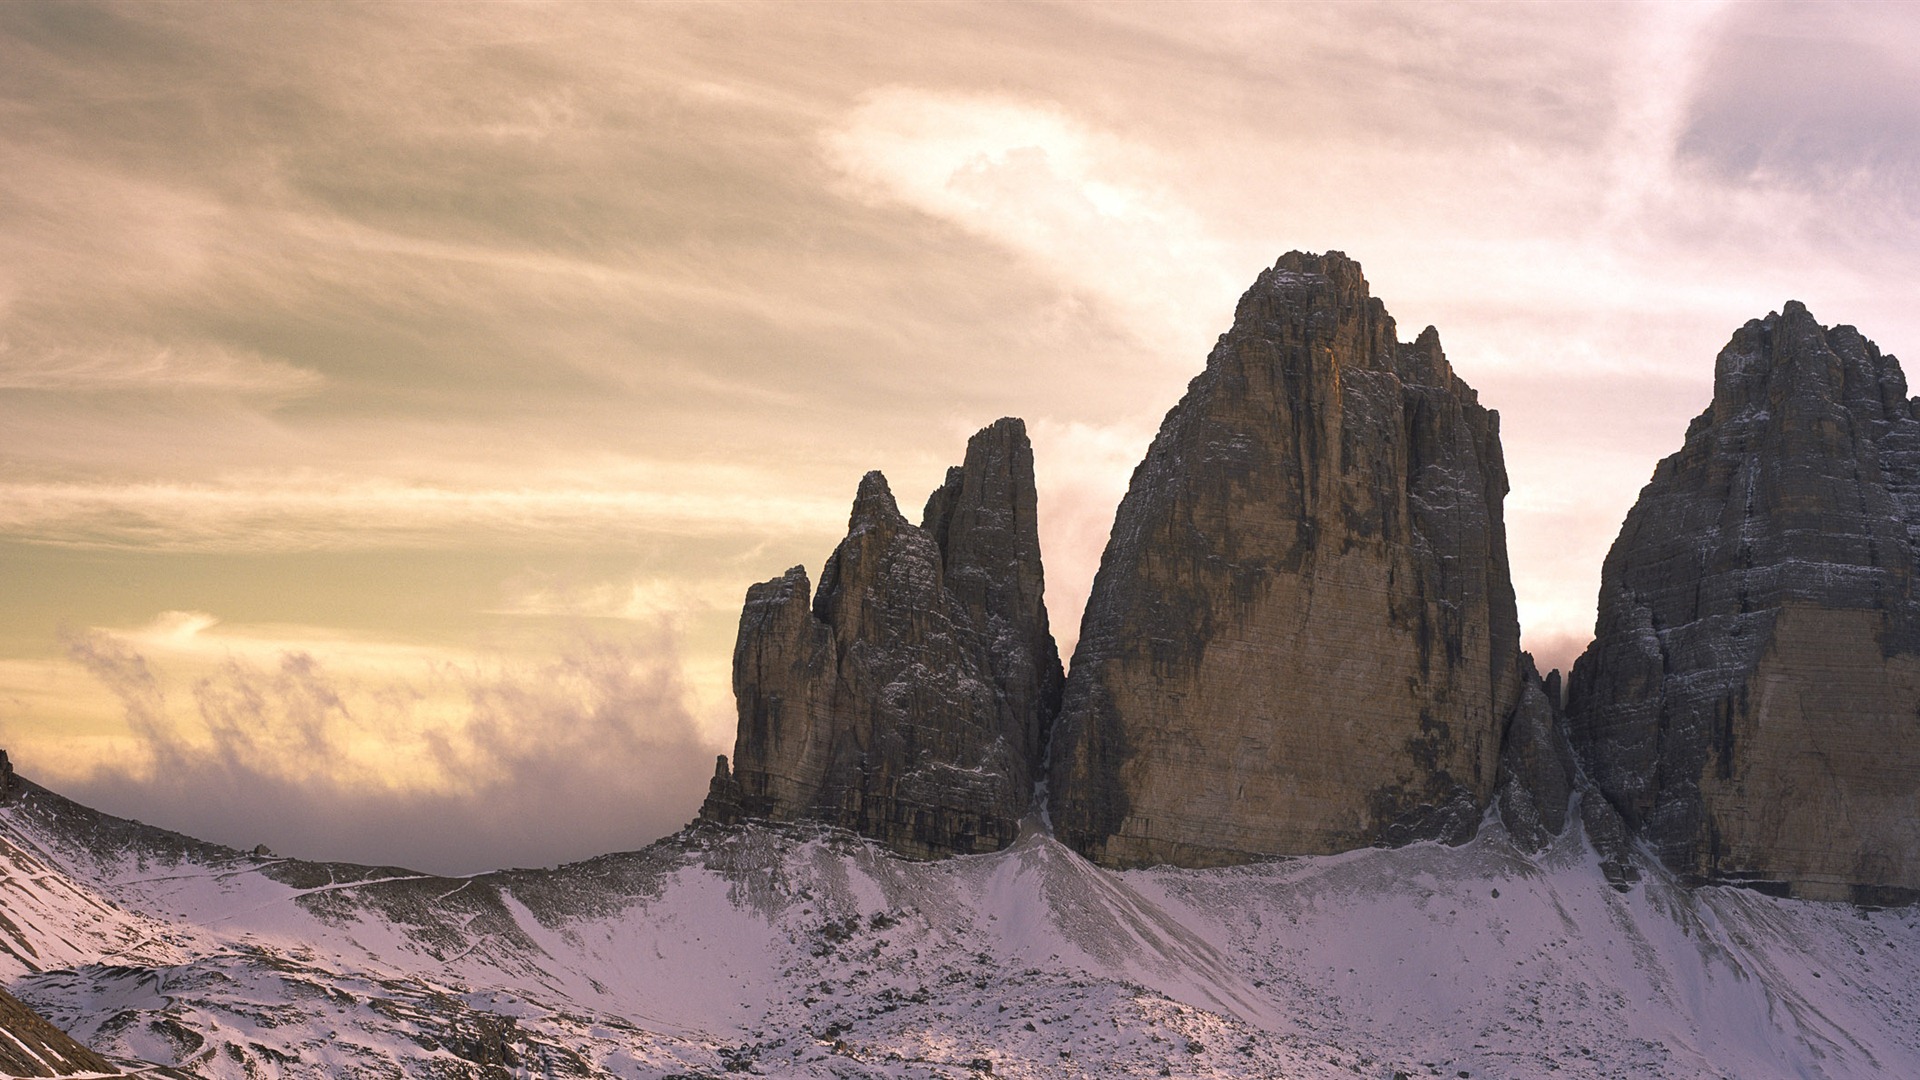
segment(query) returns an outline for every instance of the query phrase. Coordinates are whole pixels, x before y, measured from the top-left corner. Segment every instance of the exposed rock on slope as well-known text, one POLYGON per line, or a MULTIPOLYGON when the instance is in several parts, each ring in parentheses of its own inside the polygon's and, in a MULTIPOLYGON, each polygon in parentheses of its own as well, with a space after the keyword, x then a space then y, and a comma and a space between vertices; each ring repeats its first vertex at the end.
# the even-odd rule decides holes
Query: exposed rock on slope
POLYGON ((4 990, 0 990, 0 1037, 0 1075, 12 1077, 118 1076, 122 1073, 114 1065, 79 1043, 4 990))
POLYGON ((1052 753, 1052 818, 1062 839, 1105 864, 1218 865, 1276 853, 1327 853, 1377 842, 1470 835, 1493 790, 1501 728, 1519 697, 1518 632, 1501 515, 1507 485, 1494 415, 1450 369, 1432 328, 1407 345, 1351 259, 1294 252, 1260 275, 1182 402, 1170 412, 1123 500, 1087 609, 1052 753))
POLYGON ((1595 641, 1573 669, 1570 706, 1576 743, 1599 786, 1670 867, 1698 879, 1751 879, 1802 896, 1870 901, 1914 896, 1920 881, 1920 602, 1915 594, 1916 534, 1920 526, 1920 405, 1910 401, 1899 365, 1850 327, 1823 328, 1799 302, 1741 328, 1717 358, 1713 404, 1690 424, 1682 449, 1658 464, 1604 563, 1595 641))
POLYGON ((881 473, 866 474, 854 503, 848 535, 828 561, 816 596, 802 567, 749 589, 735 654, 734 685, 740 715, 733 770, 721 759, 702 817, 723 822, 745 817, 830 822, 879 839, 904 854, 929 855, 994 850, 1013 840, 1030 805, 1041 745, 1057 705, 1062 675, 1043 604, 1031 450, 1021 421, 1005 418, 972 438, 965 461, 929 499, 925 526, 916 529, 900 513, 881 473))

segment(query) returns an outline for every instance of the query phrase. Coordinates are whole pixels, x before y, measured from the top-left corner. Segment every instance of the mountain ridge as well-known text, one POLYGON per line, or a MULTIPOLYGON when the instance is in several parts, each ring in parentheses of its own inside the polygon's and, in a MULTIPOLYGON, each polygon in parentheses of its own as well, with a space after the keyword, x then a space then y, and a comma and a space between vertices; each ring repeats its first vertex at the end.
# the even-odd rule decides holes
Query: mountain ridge
POLYGON ((29 873, 1 864, 0 896, 53 888, 58 878, 165 937, 139 955, 106 938, 64 967, 9 976, 22 1000, 113 1059, 195 1077, 355 1075, 659 1077, 762 1074, 887 1078, 947 1076, 1285 1076, 1506 1075, 1749 1077, 1782 1067, 1813 1077, 1866 1077, 1920 1069, 1920 1007, 1906 990, 1920 980, 1920 912, 1808 903, 1719 886, 1687 888, 1654 861, 1634 891, 1615 891, 1577 823, 1538 854, 1513 846, 1496 814, 1462 847, 1427 842, 1210 869, 1103 870, 1033 827, 1001 852, 922 861, 823 823, 697 825, 647 848, 560 867, 449 878, 176 845, 161 831, 82 814, 47 796, 0 809, 0 837, 23 851, 54 853, 29 873), (132 835, 135 843, 88 846, 100 835, 132 835))

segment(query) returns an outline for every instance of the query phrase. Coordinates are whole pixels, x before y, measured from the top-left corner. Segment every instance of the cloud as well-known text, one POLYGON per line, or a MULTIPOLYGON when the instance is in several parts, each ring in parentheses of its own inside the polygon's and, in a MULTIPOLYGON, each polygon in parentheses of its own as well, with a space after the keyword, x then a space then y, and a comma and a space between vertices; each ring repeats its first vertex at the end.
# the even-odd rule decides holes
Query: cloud
POLYGON ((0 389, 71 391, 157 391, 193 393, 222 392, 279 398, 311 393, 325 382, 316 372, 217 343, 204 343, 191 346, 153 341, 112 341, 82 345, 69 343, 54 347, 26 347, 0 337, 0 389))
POLYGON ((1777 3, 1745 3, 1727 11, 1721 31, 1702 52, 1701 77, 1691 89, 1678 146, 1684 159, 1737 186, 1778 186, 1845 196, 1847 202, 1888 200, 1909 215, 1920 211, 1920 35, 1911 12, 1897 5, 1838 3, 1811 7, 1777 3))
POLYGON ((1011 98, 893 86, 869 92, 854 111, 822 134, 824 150, 858 198, 903 203, 1003 245, 1041 265, 1049 274, 1102 300, 1114 318, 1151 346, 1178 355, 1204 351, 1205 336, 1194 322, 1195 301, 1230 302, 1238 285, 1230 272, 1233 260, 1202 218, 1149 176, 1145 148, 1081 122, 1053 104, 1011 98))
POLYGON ((846 513, 836 499, 781 493, 778 480, 746 477, 750 469, 667 464, 654 469, 611 467, 593 478, 527 474, 516 487, 467 487, 384 478, 365 479, 304 472, 246 475, 209 483, 0 482, 0 530, 18 539, 90 547, 133 547, 151 551, 305 551, 444 544, 459 536, 469 544, 481 534, 492 540, 536 545, 588 543, 627 531, 700 536, 730 535, 745 527, 766 533, 832 531, 846 513))
POLYGON ((91 804, 241 847, 265 842, 284 855, 393 863, 438 872, 470 872, 503 865, 538 865, 640 846, 690 821, 711 773, 713 754, 687 707, 678 649, 672 633, 658 625, 621 636, 580 634, 561 653, 545 660, 428 660, 415 666, 368 664, 347 652, 332 660, 300 649, 227 648, 235 639, 206 634, 215 623, 203 613, 170 613, 141 631, 119 634, 97 629, 69 637, 68 653, 120 701, 131 736, 132 754, 62 783, 66 793, 91 804))
POLYGON ((489 613, 526 616, 609 619, 655 622, 688 614, 729 610, 743 587, 732 578, 703 580, 657 577, 619 581, 579 581, 548 573, 533 573, 507 584, 507 601, 489 613))

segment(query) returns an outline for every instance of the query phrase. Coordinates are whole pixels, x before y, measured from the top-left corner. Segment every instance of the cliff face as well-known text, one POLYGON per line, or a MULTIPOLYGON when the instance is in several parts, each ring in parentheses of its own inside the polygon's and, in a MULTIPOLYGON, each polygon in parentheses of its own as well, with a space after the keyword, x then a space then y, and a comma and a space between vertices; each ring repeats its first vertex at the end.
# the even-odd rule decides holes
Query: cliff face
POLYGON ((1044 583, 1038 537, 1033 454, 1022 421, 1008 417, 980 431, 970 440, 964 464, 949 469, 944 485, 933 492, 924 508, 922 527, 939 545, 946 591, 984 638, 989 670, 1021 729, 1018 751, 1032 770, 1040 767, 1046 737, 1059 708, 1065 676, 1044 603, 1044 583))
POLYGON ((973 437, 965 461, 929 501, 926 527, 914 527, 900 514, 883 476, 870 472, 860 484, 846 537, 827 561, 816 595, 802 567, 748 589, 735 655, 733 681, 740 717, 733 767, 720 760, 702 817, 721 822, 746 817, 820 820, 875 837, 903 853, 924 856, 994 850, 1012 841, 1031 803, 1040 747, 1056 706, 1062 674, 1044 609, 1030 449, 1020 420, 1002 420, 973 437))
POLYGON ((1051 813, 1060 838, 1105 864, 1220 864, 1280 853, 1325 853, 1386 841, 1470 836, 1494 786, 1501 730, 1520 695, 1519 640, 1500 509, 1507 488, 1495 417, 1451 371, 1431 328, 1407 345, 1350 259, 1291 253, 1260 276, 1183 400, 1169 413, 1120 507, 1085 616, 1052 750, 1051 813))
POLYGON ((1913 896, 1920 883, 1920 603, 1915 595, 1916 535, 1920 533, 1920 424, 1898 364, 1850 327, 1823 328, 1799 303, 1742 327, 1717 358, 1713 404, 1690 425, 1682 449, 1659 464, 1604 563, 1595 641, 1573 669, 1570 707, 1575 743, 1599 787, 1671 868, 1700 880, 1758 880, 1798 896, 1867 900, 1913 896))

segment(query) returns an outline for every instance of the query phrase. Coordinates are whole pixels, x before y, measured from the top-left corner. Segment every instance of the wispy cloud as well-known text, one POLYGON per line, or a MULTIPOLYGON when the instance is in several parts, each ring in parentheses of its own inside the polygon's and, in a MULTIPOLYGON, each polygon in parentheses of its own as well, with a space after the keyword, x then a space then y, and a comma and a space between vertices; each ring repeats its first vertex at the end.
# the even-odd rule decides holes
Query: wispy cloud
MULTIPOLYGON (((616 474, 591 487, 549 479, 511 488, 475 488, 297 473, 244 476, 217 483, 0 483, 0 528, 15 538, 86 547, 127 547, 163 551, 294 551, 445 544, 455 538, 538 545, 594 543, 623 531, 689 535, 728 535, 746 527, 762 532, 826 533, 844 522, 845 508, 835 499, 779 494, 777 481, 749 482, 734 475, 732 483, 713 486, 690 483, 670 489, 615 487, 616 474)), ((658 471, 686 475, 688 470, 669 467, 658 471)))
POLYGON ((25 345, 0 336, 0 389, 82 392, 93 391, 160 391, 178 393, 229 393, 280 398, 315 391, 324 381, 317 373, 280 361, 220 344, 117 340, 102 342, 67 342, 54 347, 25 345))
POLYGON ((678 618, 690 613, 729 610, 744 587, 735 579, 703 579, 655 577, 617 581, 576 581, 549 573, 527 574, 507 585, 507 599, 492 613, 528 616, 655 621, 678 618))
POLYGON ((1202 351, 1205 340, 1194 315, 1231 297, 1237 286, 1232 259, 1204 219, 1140 168, 1146 148, 1087 125, 1050 102, 895 86, 869 92, 855 110, 822 136, 826 153, 860 198, 904 203, 1006 246, 1039 264, 1047 274, 1100 300, 1116 320, 1157 351, 1177 356, 1202 351))

